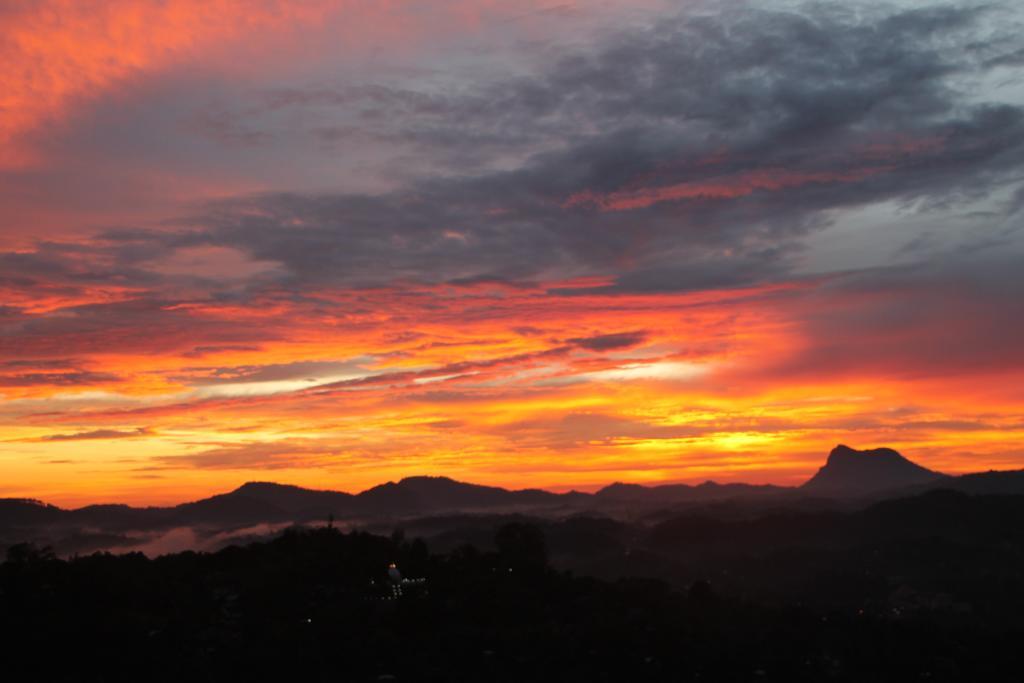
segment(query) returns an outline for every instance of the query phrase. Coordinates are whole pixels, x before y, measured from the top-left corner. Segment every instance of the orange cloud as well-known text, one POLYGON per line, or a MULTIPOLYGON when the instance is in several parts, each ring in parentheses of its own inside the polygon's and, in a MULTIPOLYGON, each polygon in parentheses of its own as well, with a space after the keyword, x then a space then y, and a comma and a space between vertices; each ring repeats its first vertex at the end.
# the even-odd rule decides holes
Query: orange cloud
POLYGON ((318 61, 328 55, 308 53, 313 50, 357 49, 386 43, 393 50, 408 49, 416 37, 465 29, 474 30, 493 20, 523 19, 546 4, 537 0, 518 0, 514 4, 485 0, 454 0, 429 7, 429 13, 414 0, 367 3, 350 0, 42 0, 28 3, 7 3, 0 11, 0 114, 0 169, 30 165, 38 161, 33 145, 23 138, 47 126, 61 123, 77 109, 133 80, 186 61, 243 74, 254 69, 254 60, 267 70, 288 59, 318 61))
POLYGON ((771 191, 811 184, 825 184, 853 182, 891 170, 889 166, 876 166, 866 168, 837 172, 796 172, 780 168, 759 170, 724 176, 710 180, 705 179, 658 187, 618 191, 606 194, 598 194, 588 190, 570 196, 562 206, 567 208, 571 207, 591 205, 603 211, 624 211, 644 208, 662 202, 690 199, 731 199, 748 195, 760 190, 771 191))
POLYGON ((16 143, 19 136, 47 123, 59 122, 69 110, 128 79, 168 65, 203 50, 221 46, 248 33, 310 22, 322 17, 330 2, 289 3, 276 0, 103 0, 47 0, 4 8, 0 60, 6 65, 0 76, 0 155, 0 167, 30 162, 30 151, 16 143))

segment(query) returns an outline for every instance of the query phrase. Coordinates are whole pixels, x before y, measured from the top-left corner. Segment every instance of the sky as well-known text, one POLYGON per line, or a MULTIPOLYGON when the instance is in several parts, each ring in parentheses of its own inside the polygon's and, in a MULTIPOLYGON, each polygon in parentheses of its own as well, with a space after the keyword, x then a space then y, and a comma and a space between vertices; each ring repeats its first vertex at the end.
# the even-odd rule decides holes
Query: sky
POLYGON ((75 506, 98 501, 161 504, 193 499, 258 479, 349 491, 424 473, 499 486, 589 490, 611 482, 741 481, 798 484, 814 473, 834 444, 895 447, 920 464, 948 473, 1024 467, 1024 11, 1018 3, 467 0, 0 0, 0 494, 75 506))

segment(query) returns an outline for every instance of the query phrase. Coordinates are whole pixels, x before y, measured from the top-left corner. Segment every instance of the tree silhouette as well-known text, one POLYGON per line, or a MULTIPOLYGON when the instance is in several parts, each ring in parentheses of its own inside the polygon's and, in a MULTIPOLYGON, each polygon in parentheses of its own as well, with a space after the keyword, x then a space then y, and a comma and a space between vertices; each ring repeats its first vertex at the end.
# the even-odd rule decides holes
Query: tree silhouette
POLYGON ((544 534, 540 527, 534 524, 518 522, 511 522, 500 527, 495 534, 495 541, 501 561, 505 568, 529 571, 535 571, 543 569, 547 564, 547 549, 544 534))

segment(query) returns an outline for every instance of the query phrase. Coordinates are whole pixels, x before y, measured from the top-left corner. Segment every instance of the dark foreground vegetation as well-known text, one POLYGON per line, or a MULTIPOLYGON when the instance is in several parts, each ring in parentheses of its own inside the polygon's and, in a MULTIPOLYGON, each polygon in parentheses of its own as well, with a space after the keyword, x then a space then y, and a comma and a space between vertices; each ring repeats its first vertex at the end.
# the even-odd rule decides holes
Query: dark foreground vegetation
POLYGON ((762 681, 1019 681, 1023 665, 1024 499, 938 494, 889 503, 852 516, 774 514, 753 519, 726 521, 686 516, 657 525, 646 542, 650 547, 615 553, 636 559, 661 548, 661 571, 667 571, 664 557, 676 557, 681 566, 707 571, 711 580, 597 579, 551 568, 549 548, 576 539, 579 553, 610 557, 622 528, 606 520, 575 520, 556 525, 511 523, 492 530, 484 551, 467 545, 432 554, 423 541, 326 528, 291 530, 273 540, 207 554, 187 552, 151 559, 139 554, 100 554, 63 560, 31 545, 13 545, 0 569, 0 632, 6 680, 45 681, 641 681, 645 680, 762 681), (785 585, 785 591, 764 590, 774 584, 785 585))

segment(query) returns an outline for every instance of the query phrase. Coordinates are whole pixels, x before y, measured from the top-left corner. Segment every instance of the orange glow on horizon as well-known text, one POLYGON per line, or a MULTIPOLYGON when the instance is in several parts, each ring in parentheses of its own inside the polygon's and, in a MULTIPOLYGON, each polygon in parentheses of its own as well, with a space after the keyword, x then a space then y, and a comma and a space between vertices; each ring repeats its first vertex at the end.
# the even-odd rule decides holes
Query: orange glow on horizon
POLYGON ((191 320, 186 337, 161 339, 155 349, 130 338, 119 343, 139 350, 77 352, 89 371, 118 380, 81 387, 60 386, 61 367, 40 371, 33 387, 4 386, 8 419, 0 429, 5 445, 5 496, 33 495, 66 505, 109 500, 137 503, 170 502, 233 488, 247 480, 274 480, 314 487, 358 491, 390 479, 427 473, 510 487, 593 488, 617 480, 647 483, 714 480, 797 484, 814 472, 830 448, 841 441, 901 448, 922 464, 952 473, 1010 465, 1018 450, 1007 434, 1018 427, 1024 396, 985 396, 988 378, 974 374, 932 381, 867 374, 786 381, 771 369, 804 352, 800 328, 772 302, 802 289, 772 288, 693 294, 563 298, 541 296, 541 289, 442 297, 426 289, 328 294, 337 300, 356 295, 372 314, 331 319, 282 301, 241 311, 230 307, 190 306, 176 311, 191 320), (255 319, 263 337, 248 345, 201 337, 238 324, 245 331, 255 319), (976 424, 968 424, 959 397, 975 394, 976 424), (219 324, 206 329, 195 321, 213 318, 219 324), (424 296, 435 302, 431 310, 421 307, 424 296))

